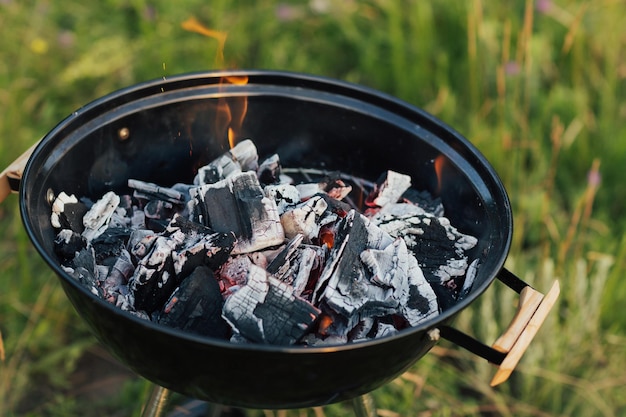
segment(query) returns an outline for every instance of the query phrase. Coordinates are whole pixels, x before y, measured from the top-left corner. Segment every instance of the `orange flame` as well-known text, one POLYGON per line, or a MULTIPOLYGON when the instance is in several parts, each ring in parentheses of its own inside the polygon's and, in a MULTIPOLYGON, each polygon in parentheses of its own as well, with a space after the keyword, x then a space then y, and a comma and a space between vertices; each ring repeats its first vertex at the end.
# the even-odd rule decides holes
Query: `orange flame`
MULTIPOLYGON (((217 99, 215 123, 215 134, 217 138, 227 138, 230 150, 236 145, 238 136, 240 136, 243 122, 247 111, 247 96, 224 96, 217 99)), ((182 28, 188 31, 197 33, 218 40, 218 48, 216 56, 216 64, 223 67, 224 61, 224 49, 228 33, 208 28, 193 17, 192 17, 181 23, 182 28)), ((220 83, 220 87, 227 84, 238 85, 246 85, 248 82, 248 76, 244 75, 238 76, 233 75, 223 77, 220 83)))
POLYGON ((446 161, 446 157, 442 154, 438 156, 437 156, 434 161, 434 167, 437 179, 437 192, 441 192, 442 184, 443 171, 446 161))
MULTIPOLYGON (((216 128, 218 135, 226 130, 230 150, 234 147, 241 135, 242 126, 247 112, 248 101, 246 95, 241 96, 229 96, 219 97, 217 104, 217 113, 216 128)), ((221 87, 227 84, 246 85, 248 81, 248 76, 227 76, 222 78, 221 83, 221 87)))
POLYGON ((182 28, 188 31, 198 33, 208 37, 216 39, 218 42, 218 49, 216 55, 216 64, 221 65, 224 61, 224 49, 227 37, 227 33, 225 32, 212 29, 208 28, 203 25, 194 17, 190 17, 181 24, 182 28))

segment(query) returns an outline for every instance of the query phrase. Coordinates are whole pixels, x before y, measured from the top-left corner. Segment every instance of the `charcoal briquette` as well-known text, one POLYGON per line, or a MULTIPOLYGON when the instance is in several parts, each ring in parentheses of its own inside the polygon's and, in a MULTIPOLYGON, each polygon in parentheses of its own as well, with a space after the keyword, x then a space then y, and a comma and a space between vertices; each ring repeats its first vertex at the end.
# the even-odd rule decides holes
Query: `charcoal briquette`
POLYGON ((157 323, 205 336, 227 339, 230 333, 230 327, 221 316, 223 301, 218 284, 211 270, 205 266, 199 266, 176 288, 158 315, 157 323))

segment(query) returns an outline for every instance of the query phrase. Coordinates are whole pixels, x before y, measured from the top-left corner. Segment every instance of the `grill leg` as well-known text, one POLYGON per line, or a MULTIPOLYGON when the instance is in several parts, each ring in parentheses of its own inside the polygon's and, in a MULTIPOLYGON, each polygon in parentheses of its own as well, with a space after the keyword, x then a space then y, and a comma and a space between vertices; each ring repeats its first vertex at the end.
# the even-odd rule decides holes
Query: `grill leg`
POLYGON ((376 409, 372 398, 370 394, 364 394, 358 397, 357 397, 352 400, 352 404, 354 411, 356 417, 376 417, 377 415, 376 409))
POLYGON ((154 385, 150 394, 150 396, 143 409, 140 417, 164 417, 165 406, 166 407, 170 392, 169 390, 163 387, 156 385, 154 385))

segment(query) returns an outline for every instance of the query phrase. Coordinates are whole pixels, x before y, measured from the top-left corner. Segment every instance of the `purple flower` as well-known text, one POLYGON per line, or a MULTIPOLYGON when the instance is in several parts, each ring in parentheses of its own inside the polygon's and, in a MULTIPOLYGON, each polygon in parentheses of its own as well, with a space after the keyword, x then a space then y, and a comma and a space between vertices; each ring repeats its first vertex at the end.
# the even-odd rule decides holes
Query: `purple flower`
POLYGON ((550 0, 537 0, 536 4, 535 5, 536 10, 541 13, 547 13, 552 7, 552 1, 550 0))
POLYGON ((280 3, 275 10, 275 14, 278 20, 283 21, 292 21, 298 19, 301 15, 300 11, 297 7, 289 5, 290 4, 280 3))
POLYGON ((505 74, 508 75, 513 76, 519 74, 520 70, 520 66, 518 62, 516 61, 508 61, 505 65, 505 74))
POLYGON ((60 47, 64 49, 68 49, 75 45, 75 37, 73 32, 67 30, 63 30, 65 31, 60 32, 57 37, 57 41, 60 47))
POLYGON ((600 185, 601 181, 601 176, 600 172, 596 169, 593 169, 588 172, 587 179, 589 185, 595 188, 596 188, 600 185))

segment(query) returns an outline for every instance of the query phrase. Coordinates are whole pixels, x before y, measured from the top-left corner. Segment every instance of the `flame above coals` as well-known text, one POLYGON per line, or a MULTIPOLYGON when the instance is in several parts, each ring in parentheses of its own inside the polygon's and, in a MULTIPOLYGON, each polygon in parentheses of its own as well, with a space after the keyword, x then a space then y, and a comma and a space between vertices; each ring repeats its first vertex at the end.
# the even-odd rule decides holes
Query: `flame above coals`
MULTIPOLYGON (((216 138, 224 138, 228 141, 229 149, 232 149, 242 138, 241 132, 243 123, 247 110, 247 95, 226 97, 222 96, 218 99, 216 112, 214 133, 216 138)), ((218 44, 215 60, 216 67, 224 67, 224 54, 225 44, 228 36, 227 32, 217 30, 206 27, 194 17, 191 17, 180 24, 183 29, 217 40, 218 44)), ((235 75, 221 77, 220 83, 220 87, 228 85, 246 85, 248 82, 248 76, 244 75, 239 76, 235 75)))

